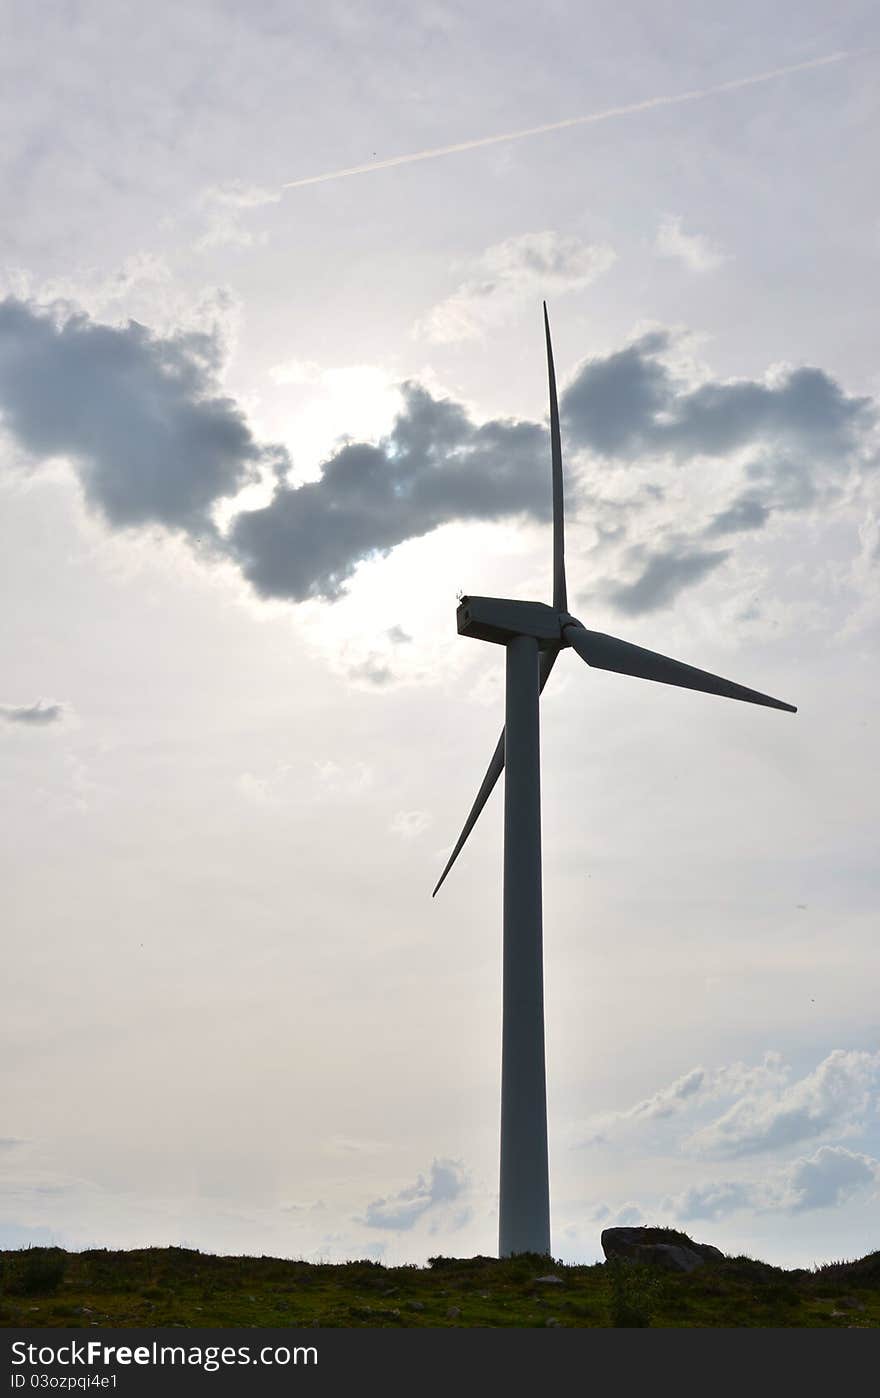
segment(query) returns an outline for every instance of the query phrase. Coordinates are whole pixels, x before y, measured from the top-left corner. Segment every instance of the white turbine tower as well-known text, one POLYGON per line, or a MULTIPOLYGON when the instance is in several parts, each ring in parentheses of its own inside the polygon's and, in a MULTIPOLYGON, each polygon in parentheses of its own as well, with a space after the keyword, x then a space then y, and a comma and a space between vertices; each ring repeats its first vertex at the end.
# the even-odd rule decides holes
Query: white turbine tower
POLYGON ((568 612, 564 560, 563 479, 558 404, 547 308, 543 305, 549 380, 553 509, 553 605, 500 598, 462 596, 457 612, 458 634, 506 646, 506 723, 483 781, 455 847, 434 890, 435 896, 465 843, 501 773, 505 769, 503 920, 503 995, 499 1255, 524 1253, 551 1254, 544 1035, 539 731, 539 698, 561 649, 572 647, 589 666, 792 712, 797 708, 722 678, 603 633, 588 630, 568 612))

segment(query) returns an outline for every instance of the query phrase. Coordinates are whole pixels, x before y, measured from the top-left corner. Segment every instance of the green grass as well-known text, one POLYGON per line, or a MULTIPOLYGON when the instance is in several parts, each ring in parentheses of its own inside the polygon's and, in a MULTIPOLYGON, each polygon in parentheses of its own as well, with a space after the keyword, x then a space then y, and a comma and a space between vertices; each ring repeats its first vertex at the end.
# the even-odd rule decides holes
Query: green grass
POLYGON ((665 1327, 880 1327, 880 1251, 858 1261, 832 1264, 809 1271, 786 1271, 743 1257, 710 1263, 688 1276, 618 1263, 568 1267, 541 1257, 434 1259, 428 1268, 383 1266, 368 1260, 335 1265, 261 1257, 224 1257, 182 1248, 67 1253, 60 1249, 32 1248, 0 1253, 0 1325, 8 1327, 157 1327, 161 1326, 318 1327, 562 1327, 644 1326, 665 1327), (537 1279, 552 1272, 563 1284, 539 1284, 537 1279))

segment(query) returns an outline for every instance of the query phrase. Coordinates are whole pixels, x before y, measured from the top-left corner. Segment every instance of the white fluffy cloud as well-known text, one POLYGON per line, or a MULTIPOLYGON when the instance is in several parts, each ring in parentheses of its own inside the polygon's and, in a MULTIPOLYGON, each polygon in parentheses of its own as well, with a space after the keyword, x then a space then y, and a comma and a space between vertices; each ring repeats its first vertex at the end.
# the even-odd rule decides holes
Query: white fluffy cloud
POLYGON ((880 1054, 838 1049, 830 1053, 812 1073, 789 1085, 768 1087, 743 1096, 718 1118, 695 1132, 687 1142, 688 1147, 700 1153, 733 1157, 786 1148, 804 1141, 854 1129, 860 1117, 866 1110, 880 1083, 880 1054))
POLYGON ((203 192, 200 202, 207 224, 206 230, 196 243, 196 249, 203 250, 227 246, 250 247, 263 244, 268 240, 265 232, 256 233, 246 228, 242 221, 247 212, 265 205, 279 203, 281 196, 280 190, 263 188, 238 181, 233 181, 225 184, 211 187, 203 192))
POLYGON ((491 246, 473 263, 470 274, 449 297, 439 303, 416 328, 435 342, 448 343, 477 338, 525 304, 532 304, 556 292, 581 290, 610 269, 617 257, 608 245, 588 243, 574 235, 545 230, 512 237, 491 246))
POLYGON ((594 1118, 591 1127, 581 1144, 586 1145, 600 1144, 621 1128, 638 1125, 643 1122, 670 1117, 680 1112, 688 1102, 700 1096, 706 1090, 707 1074, 703 1068, 696 1067, 665 1087, 661 1088, 650 1097, 621 1112, 607 1114, 594 1118))
POLYGON ((791 1081, 791 1069, 777 1052, 768 1052, 758 1065, 735 1063, 709 1071, 697 1066, 630 1107, 590 1118, 577 1144, 595 1146, 659 1130, 672 1135, 687 1154, 733 1158, 786 1149, 824 1136, 856 1133, 880 1098, 880 1052, 834 1049, 810 1073, 791 1081), (718 1103, 730 1103, 718 1114, 718 1103))
POLYGON ((670 1083, 663 1086, 649 1097, 619 1111, 601 1114, 591 1118, 579 1143, 583 1146, 598 1145, 620 1137, 627 1137, 658 1125, 672 1124, 670 1119, 704 1110, 707 1104, 726 1098, 735 1098, 740 1101, 775 1090, 786 1083, 790 1071, 778 1053, 769 1050, 759 1064, 750 1066, 743 1063, 735 1063, 709 1071, 698 1065, 670 1083))
POLYGON ((758 1065, 734 1063, 710 1071, 698 1066, 629 1108, 593 1119, 579 1144, 631 1153, 636 1149, 664 1162, 672 1178, 688 1178, 688 1156, 718 1157, 739 1163, 734 1173, 694 1181, 651 1201, 646 1198, 615 1204, 606 1201, 592 1210, 591 1218, 605 1226, 633 1221, 638 1213, 686 1225, 698 1220, 717 1221, 738 1213, 789 1216, 837 1207, 871 1196, 880 1186, 880 1161, 876 1157, 876 1110, 880 1102, 880 1052, 834 1049, 811 1071, 796 1078, 779 1053, 769 1051, 758 1065), (861 1151, 834 1141, 834 1136, 851 1138, 863 1132, 868 1149, 861 1151), (795 1153, 809 1141, 812 1154, 795 1153))
POLYGON ((714 1220, 739 1210, 797 1213, 840 1205, 880 1184, 880 1161, 863 1153, 857 1153, 840 1146, 821 1146, 811 1157, 800 1157, 787 1166, 757 1180, 725 1180, 699 1184, 664 1200, 661 1207, 664 1213, 682 1222, 700 1219, 714 1220))
POLYGON ((409 1230, 429 1212, 459 1200, 466 1186, 466 1174, 460 1161, 434 1159, 427 1177, 420 1173, 415 1183, 388 1197, 374 1200, 367 1207, 363 1222, 370 1227, 395 1231, 409 1230))
POLYGON ((655 239, 655 249, 660 255, 678 260, 691 270, 700 273, 708 272, 716 269, 728 260, 727 256, 704 235, 685 232, 682 228, 682 218, 668 215, 661 223, 655 239))

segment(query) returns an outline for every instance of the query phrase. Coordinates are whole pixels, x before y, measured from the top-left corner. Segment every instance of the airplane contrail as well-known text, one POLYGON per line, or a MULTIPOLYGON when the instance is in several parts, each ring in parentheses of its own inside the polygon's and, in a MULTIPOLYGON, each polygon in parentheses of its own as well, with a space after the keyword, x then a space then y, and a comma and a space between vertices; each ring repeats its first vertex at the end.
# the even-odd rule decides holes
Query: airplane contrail
POLYGON ((668 106, 679 105, 770 81, 776 78, 821 67, 840 62, 852 56, 854 51, 837 51, 827 56, 778 68, 755 75, 726 82, 712 87, 690 90, 680 94, 655 97, 640 102, 604 109, 597 112, 550 123, 401 155, 287 182, 280 188, 291 189, 431 159, 582 125, 599 123, 618 117, 668 106))

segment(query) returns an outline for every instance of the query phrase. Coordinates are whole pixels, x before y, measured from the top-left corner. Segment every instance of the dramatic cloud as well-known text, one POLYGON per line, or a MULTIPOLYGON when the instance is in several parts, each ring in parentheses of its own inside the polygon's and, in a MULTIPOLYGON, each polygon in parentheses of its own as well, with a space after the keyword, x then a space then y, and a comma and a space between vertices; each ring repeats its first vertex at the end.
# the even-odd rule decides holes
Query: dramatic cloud
MULTIPOLYGON (((163 338, 132 322, 122 328, 98 324, 84 314, 42 309, 11 297, 0 304, 0 405, 4 428, 35 458, 63 457, 74 464, 88 502, 115 528, 156 525, 183 532, 204 552, 233 561, 259 595, 293 601, 341 596, 359 564, 453 521, 550 518, 547 428, 535 422, 497 419, 476 424, 460 404, 434 396, 417 382, 401 385, 402 405, 389 431, 375 442, 345 440, 323 463, 319 478, 295 486, 285 448, 256 441, 240 407, 218 389, 223 349, 217 333, 187 331, 163 338), (232 503, 244 486, 270 475, 274 494, 258 509, 232 503)), ((729 553, 716 542, 763 528, 773 512, 802 509, 826 498, 853 462, 866 460, 875 414, 871 399, 850 397, 826 374, 815 367, 784 371, 765 381, 685 382, 667 362, 673 347, 668 333, 654 330, 627 347, 583 364, 561 398, 569 461, 568 500, 572 512, 578 504, 577 452, 613 458, 624 466, 640 458, 699 469, 709 488, 702 529, 689 538, 656 530, 650 541, 627 543, 629 514, 612 500, 619 527, 602 535, 618 549, 600 589, 616 609, 632 616, 659 609, 722 566, 729 553), (712 489, 713 458, 725 460, 717 489, 712 489)), ((498 246, 498 285, 505 286, 516 268, 562 277, 587 277, 593 252, 541 235, 498 246)), ((394 677, 382 655, 362 660, 355 677, 380 686, 394 677)), ((662 487, 642 484, 641 498, 663 503, 662 487)), ((393 628, 388 640, 397 643, 406 635, 393 628)))
POLYGON ((62 720, 65 712, 63 704, 45 704, 41 699, 29 706, 14 706, 0 704, 0 718, 9 723, 35 728, 48 726, 62 720))
POLYGON ((377 445, 354 443, 344 446, 324 464, 321 479, 295 488, 281 484, 266 507, 237 515, 232 524, 226 546, 260 595, 298 600, 316 596, 337 598, 359 562, 454 520, 489 520, 522 513, 543 519, 549 517, 549 489, 538 464, 547 458, 546 430, 533 423, 493 420, 476 427, 458 404, 433 398, 424 388, 410 382, 404 386, 404 406, 389 436, 377 445))
POLYGON ((560 412, 569 437, 574 443, 606 456, 632 456, 642 450, 659 414, 665 411, 675 392, 675 384, 668 370, 658 357, 669 347, 670 339, 665 332, 653 331, 629 346, 606 357, 586 360, 560 398, 560 412))
POLYGON ((4 425, 30 454, 39 458, 68 457, 74 462, 88 501, 115 527, 157 523, 196 534, 212 531, 209 510, 219 498, 234 495, 257 475, 257 468, 267 455, 256 444, 240 408, 216 389, 221 354, 216 336, 192 331, 161 339, 134 321, 122 328, 98 324, 79 312, 63 319, 10 297, 0 303, 0 406, 4 425))
POLYGON ((683 231, 681 218, 669 216, 661 222, 655 241, 655 249, 660 254, 680 261, 691 270, 699 273, 715 270, 727 260, 726 256, 704 236, 699 234, 688 234, 683 231))
MULTIPOLYGON (((671 604, 681 592, 713 574, 730 557, 730 548, 718 548, 718 542, 762 530, 773 514, 803 510, 839 495, 850 468, 877 464, 872 434, 878 419, 873 399, 849 396, 822 370, 810 367, 776 371, 763 380, 704 381, 695 385, 670 365, 675 346, 669 333, 657 330, 644 335, 626 348, 583 363, 561 397, 561 410, 569 444, 619 463, 654 462, 655 499, 662 500, 669 474, 686 463, 701 475, 696 496, 705 521, 684 538, 678 530, 665 537, 662 525, 641 545, 621 549, 616 566, 617 579, 609 578, 603 590, 607 602, 626 615, 642 615, 671 604), (730 477, 739 482, 731 496, 730 477)), ((624 545, 629 528, 625 517, 615 531, 624 545)), ((648 496, 643 482, 640 500, 624 505, 624 515, 648 496)))
POLYGON ((559 291, 582 289, 608 270, 617 258, 611 247, 586 243, 578 237, 547 230, 510 238, 488 248, 474 264, 472 275, 460 285, 452 295, 435 307, 419 328, 432 340, 444 343, 476 338, 522 305, 535 304, 559 291))
POLYGON ((838 1049, 829 1054, 814 1071, 798 1081, 778 1089, 761 1090, 743 1097, 721 1116, 693 1134, 688 1143, 691 1148, 700 1152, 734 1157, 785 1148, 833 1132, 839 1133, 852 1127, 867 1108, 880 1080, 880 1054, 838 1049))
POLYGON ((408 1230, 433 1208, 455 1202, 463 1193, 467 1180, 461 1163, 447 1160, 434 1160, 427 1179, 420 1173, 415 1184, 388 1198, 377 1199, 368 1205, 363 1222, 371 1227, 401 1231, 408 1230))
MULTIPOLYGON (((670 455, 678 459, 719 456, 756 444, 800 451, 802 462, 837 460, 843 463, 858 444, 862 431, 876 420, 872 399, 847 396, 828 374, 813 366, 787 370, 771 383, 748 380, 703 383, 694 388, 679 380, 661 357, 671 347, 671 337, 664 331, 651 331, 624 350, 584 363, 562 396, 560 407, 571 441, 600 454, 629 460, 644 456, 670 455)), ((773 463, 766 461, 755 467, 766 480, 773 463)))

